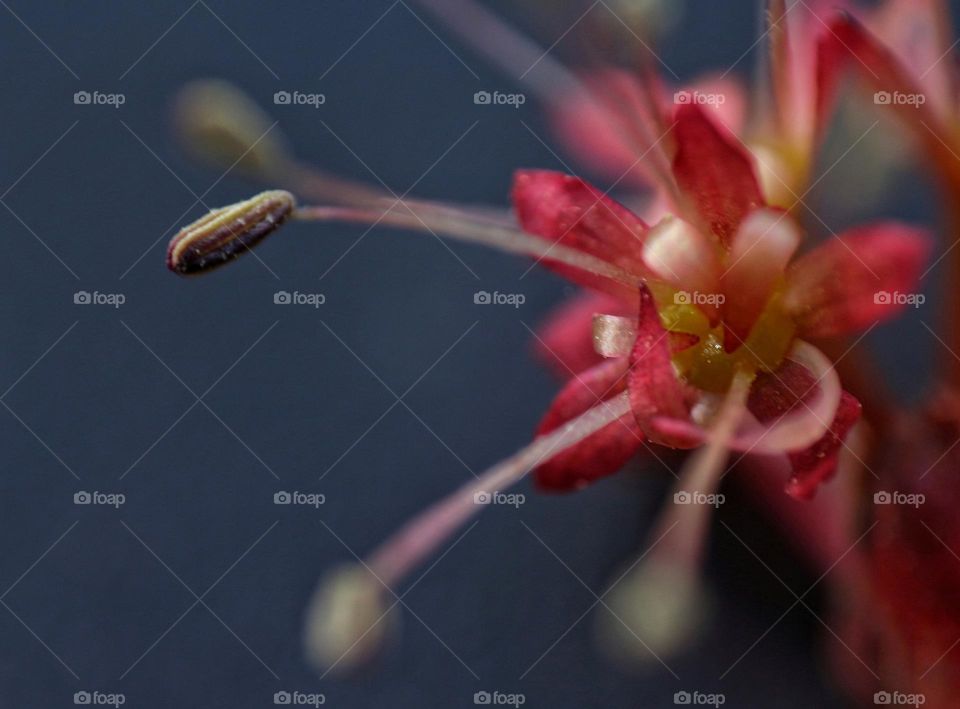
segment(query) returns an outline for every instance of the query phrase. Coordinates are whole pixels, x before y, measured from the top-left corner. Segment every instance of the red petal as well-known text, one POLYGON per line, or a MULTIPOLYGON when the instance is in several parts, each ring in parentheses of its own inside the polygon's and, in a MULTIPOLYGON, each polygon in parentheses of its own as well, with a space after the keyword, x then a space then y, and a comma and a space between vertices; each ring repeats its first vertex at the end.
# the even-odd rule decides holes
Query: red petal
MULTIPOLYGON (((512 197, 518 220, 524 231, 602 259, 640 278, 646 273, 642 257, 643 241, 648 230, 647 225, 629 210, 579 178, 556 172, 530 170, 515 173, 512 197)), ((619 283, 544 259, 544 263, 578 283, 607 291, 630 302, 636 298, 635 291, 619 283)))
POLYGON ((629 388, 632 408, 640 427, 650 440, 670 447, 689 448, 698 444, 684 435, 665 435, 657 429, 655 422, 657 418, 677 419, 688 422, 690 416, 689 401, 691 397, 690 389, 678 379, 671 360, 671 339, 662 326, 653 296, 644 285, 640 291, 640 312, 635 346, 630 358, 629 388))
POLYGON ((653 140, 660 132, 655 130, 658 120, 650 116, 644 96, 645 88, 636 74, 618 70, 605 70, 583 78, 583 85, 563 94, 549 108, 548 114, 554 129, 565 146, 580 162, 610 179, 625 179, 637 186, 656 184, 656 178, 651 172, 649 161, 637 159, 652 147, 653 140))
MULTIPOLYGON (((787 493, 798 499, 810 499, 820 484, 830 478, 836 470, 841 446, 848 432, 860 417, 861 405, 851 394, 843 392, 833 421, 829 429, 820 440, 805 449, 787 454, 793 471, 787 486, 787 493)), ((770 422, 783 416, 795 408, 803 405, 817 390, 818 385, 812 374, 805 367, 788 360, 776 372, 760 374, 753 386, 748 402, 748 409, 762 423, 770 422)))
POLYGON ((593 318, 595 314, 627 315, 627 311, 622 302, 605 294, 586 292, 575 296, 552 311, 539 329, 534 344, 537 357, 564 380, 602 362, 603 358, 595 351, 593 341, 593 318))
POLYGON ((678 108, 673 133, 676 143, 676 152, 673 163, 673 171, 679 186, 703 221, 724 245, 728 245, 741 221, 750 210, 764 203, 760 188, 753 170, 751 159, 738 144, 723 134, 708 117, 700 106, 686 103, 678 108))
POLYGON ((917 135, 926 145, 932 156, 947 160, 941 139, 950 142, 949 131, 945 131, 933 111, 923 88, 890 50, 850 15, 844 14, 831 21, 828 32, 822 34, 818 47, 817 76, 817 105, 818 123, 823 126, 835 100, 838 87, 844 71, 849 68, 856 72, 874 91, 884 92, 890 96, 895 94, 923 96, 926 103, 919 105, 889 101, 885 102, 917 135))
POLYGON ((835 417, 829 430, 820 441, 805 450, 789 454, 789 459, 794 473, 788 482, 787 493, 798 499, 810 499, 815 493, 820 484, 831 478, 836 471, 843 442, 850 431, 860 418, 862 409, 860 402, 848 392, 844 391, 835 417))
MULTIPOLYGON (((578 489, 600 478, 617 472, 635 455, 644 442, 644 437, 633 417, 628 415, 606 426, 576 445, 549 460, 535 470, 535 480, 541 488, 557 491, 568 491, 578 489)), ((605 361, 570 380, 555 398, 537 430, 537 436, 549 433, 604 401, 614 397, 626 390, 628 363, 626 358, 605 361)))
POLYGON ((893 222, 886 222, 852 229, 830 240, 797 260, 788 271, 784 306, 796 319, 801 335, 808 338, 829 337, 860 330, 893 316, 907 305, 903 297, 917 293, 921 271, 927 260, 931 244, 924 231, 893 222))

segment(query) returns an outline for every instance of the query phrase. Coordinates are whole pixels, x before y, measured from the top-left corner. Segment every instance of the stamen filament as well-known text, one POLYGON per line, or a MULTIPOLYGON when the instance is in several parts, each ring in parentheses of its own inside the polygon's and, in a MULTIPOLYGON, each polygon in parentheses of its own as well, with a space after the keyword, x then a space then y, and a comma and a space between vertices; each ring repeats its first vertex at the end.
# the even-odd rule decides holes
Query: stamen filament
POLYGON ((384 210, 365 208, 309 206, 299 208, 293 212, 293 218, 305 221, 347 221, 375 225, 380 223, 402 228, 442 234, 455 239, 487 245, 508 252, 559 262, 613 280, 630 287, 638 287, 640 279, 617 266, 584 252, 530 235, 518 229, 505 226, 494 218, 471 214, 457 209, 415 201, 395 201, 384 210), (402 204, 406 212, 395 211, 398 204, 402 204))
POLYGON ((389 633, 392 622, 388 617, 395 604, 388 605, 387 594, 471 517, 481 511, 484 505, 475 495, 505 490, 523 478, 529 471, 626 415, 631 415, 629 396, 625 393, 597 406, 556 430, 538 438, 512 456, 502 461, 410 521, 371 555, 367 561, 337 570, 321 581, 310 602, 305 628, 305 642, 308 658, 325 673, 335 668, 346 670, 365 662, 378 650, 389 633))
POLYGON ((515 484, 534 468, 580 442, 602 428, 630 413, 629 395, 625 393, 595 407, 553 432, 537 438, 526 447, 481 474, 477 478, 426 510, 411 521, 372 554, 367 565, 384 584, 392 586, 418 565, 458 528, 484 507, 475 500, 476 494, 501 492, 515 484))
POLYGON ((654 545, 638 567, 622 575, 611 589, 609 605, 616 617, 612 622, 606 613, 602 619, 605 638, 618 652, 646 660, 651 652, 655 658, 679 652, 690 642, 707 612, 709 597, 700 580, 700 569, 711 509, 719 503, 716 494, 729 451, 728 444, 744 414, 748 394, 755 375, 751 370, 739 370, 707 435, 707 443, 687 460, 666 507, 653 527, 654 545), (645 652, 637 652, 637 639, 645 652))
POLYGON ((478 3, 471 0, 416 0, 418 4, 431 13, 476 50, 496 64, 509 76, 519 78, 545 101, 552 101, 560 94, 576 87, 580 82, 568 69, 537 44, 478 3))

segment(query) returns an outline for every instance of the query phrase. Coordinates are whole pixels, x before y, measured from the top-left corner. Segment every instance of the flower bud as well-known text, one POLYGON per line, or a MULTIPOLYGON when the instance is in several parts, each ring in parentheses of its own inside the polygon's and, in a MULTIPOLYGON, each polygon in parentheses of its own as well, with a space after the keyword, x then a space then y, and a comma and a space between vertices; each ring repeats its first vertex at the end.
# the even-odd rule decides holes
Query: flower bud
POLYGON ((385 603, 383 585, 370 571, 360 565, 350 565, 333 571, 320 584, 307 612, 304 640, 308 659, 317 669, 326 672, 335 669, 342 671, 353 669, 369 660, 380 649, 395 623, 394 615, 385 603))
POLYGON ((274 122, 250 97, 229 82, 208 79, 196 81, 185 87, 177 96, 174 112, 178 133, 190 152, 207 162, 225 169, 234 168, 251 175, 266 177, 274 175, 279 167, 289 159, 285 141, 274 126, 274 122))
POLYGON ((233 259, 252 247, 282 224, 295 207, 295 199, 289 192, 275 190, 263 192, 245 201, 213 210, 203 217, 178 232, 169 243, 167 255, 167 264, 170 270, 186 275, 213 269, 233 259))

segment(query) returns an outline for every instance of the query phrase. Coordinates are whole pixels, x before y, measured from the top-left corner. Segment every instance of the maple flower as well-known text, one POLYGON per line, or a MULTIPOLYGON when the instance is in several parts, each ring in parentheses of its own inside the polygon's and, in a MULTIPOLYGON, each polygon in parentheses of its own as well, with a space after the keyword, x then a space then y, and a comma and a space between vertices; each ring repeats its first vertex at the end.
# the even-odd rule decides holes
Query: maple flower
MULTIPOLYGON (((535 468, 538 483, 550 489, 573 489, 616 471, 648 442, 675 448, 705 447, 681 472, 677 491, 708 495, 719 483, 728 450, 788 458, 793 471, 786 491, 806 499, 835 471, 843 439, 861 414, 858 401, 843 390, 829 359, 804 339, 840 336, 895 314, 902 304, 876 297, 881 292, 911 292, 927 252, 927 241, 918 231, 892 222, 856 228, 795 259, 802 232, 788 212, 767 207, 748 155, 697 105, 681 105, 676 109, 665 154, 681 211, 651 225, 579 178, 547 171, 519 171, 511 195, 522 232, 495 219, 446 205, 417 201, 383 204, 365 198, 355 206, 292 208, 292 199, 284 197, 284 216, 293 221, 356 220, 430 231, 532 255, 580 285, 605 293, 627 315, 600 317, 594 325, 582 319, 574 338, 595 335, 599 352, 607 359, 574 376, 554 399, 531 444, 418 516, 366 559, 364 572, 351 571, 348 585, 341 573, 321 586, 308 626, 308 647, 318 663, 335 664, 350 647, 340 632, 331 648, 330 617, 371 617, 370 603, 420 563, 458 527, 480 510, 474 495, 487 490, 504 490, 535 468)), ((650 558, 646 593, 658 598, 693 597, 707 505, 673 505, 665 514, 663 526, 684 520, 686 531, 650 558)), ((260 217, 234 221, 217 232, 216 246, 232 257, 244 249, 231 247, 229 235, 245 248, 254 245, 264 231, 260 217)), ((213 217, 208 215, 173 238, 168 265, 177 272, 194 272, 204 265, 178 263, 183 244, 196 242, 213 217)), ((254 214, 277 193, 266 193, 235 207, 215 210, 215 215, 254 214)), ((215 266, 224 260, 204 251, 205 260, 215 266)))
MULTIPOLYGON (((351 221, 440 234, 532 257, 586 289, 584 293, 558 309, 536 336, 539 353, 566 380, 527 446, 417 516, 358 566, 335 570, 322 582, 308 612, 306 643, 311 658, 323 667, 352 666, 374 653, 384 637, 385 592, 434 552, 451 533, 481 509, 474 496, 514 484, 532 471, 541 489, 572 491, 623 468, 632 457, 659 446, 694 450, 679 473, 674 495, 709 495, 718 489, 729 451, 786 464, 788 495, 806 501, 835 473, 846 437, 860 416, 860 402, 843 388, 831 362, 815 345, 861 331, 896 314, 905 303, 888 295, 914 292, 930 246, 921 231, 892 221, 847 230, 812 248, 804 247, 798 214, 841 77, 851 65, 872 75, 873 86, 903 91, 910 71, 850 16, 835 14, 835 2, 769 3, 770 77, 767 100, 753 105, 738 82, 724 75, 710 75, 676 90, 660 81, 645 64, 637 73, 608 68, 577 77, 470 0, 419 0, 476 46, 509 68, 540 67, 525 80, 543 102, 556 132, 583 162, 633 193, 625 204, 645 203, 636 213, 578 177, 540 170, 519 170, 512 190, 514 214, 405 198, 326 173, 299 161, 250 99, 223 82, 197 82, 182 93, 177 118, 190 147, 205 157, 242 168, 319 206, 297 206, 287 192, 272 191, 215 211, 171 240, 167 265, 179 273, 203 272, 247 251, 283 221, 351 221), (693 100, 696 95, 722 97, 723 101, 693 100)), ((635 573, 617 586, 630 619, 655 652, 671 652, 696 631, 706 600, 698 578, 710 507, 701 504, 665 505, 652 535, 660 541, 635 573)), ((796 528, 808 551, 832 564, 837 531, 836 508, 821 519, 822 498, 798 507, 811 510, 796 528)), ((916 62, 916 33, 896 30, 918 23, 902 0, 895 0, 868 22, 916 62)), ((909 113, 914 128, 929 118, 926 145, 933 153, 947 107, 936 115, 909 113)), ((766 464, 749 481, 779 510, 770 482, 766 464)), ((923 0, 923 18, 936 18, 937 0, 923 0)), ((939 153, 944 173, 960 175, 939 153)), ((939 69, 926 80, 941 81, 939 69)))

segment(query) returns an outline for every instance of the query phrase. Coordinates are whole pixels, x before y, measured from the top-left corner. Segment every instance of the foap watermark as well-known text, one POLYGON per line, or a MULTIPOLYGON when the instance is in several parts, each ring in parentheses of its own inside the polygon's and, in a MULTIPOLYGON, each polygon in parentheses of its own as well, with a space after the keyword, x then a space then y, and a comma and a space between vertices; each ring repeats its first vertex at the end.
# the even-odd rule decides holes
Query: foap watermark
POLYGON ((875 705, 894 706, 908 706, 919 707, 925 704, 926 700, 925 695, 921 693, 909 694, 897 691, 892 692, 886 691, 879 691, 874 694, 873 700, 875 705))
POLYGON ((697 491, 680 491, 673 494, 674 504, 683 505, 706 505, 718 508, 725 503, 725 495, 721 493, 704 493, 697 491))
POLYGON ((109 706, 118 707, 126 703, 126 696, 122 693, 106 693, 98 691, 79 691, 73 694, 73 702, 75 705, 96 706, 109 706))
POLYGON ((309 106, 317 109, 326 103, 326 96, 322 93, 309 93, 301 92, 296 90, 291 92, 282 90, 274 93, 273 100, 275 105, 309 106))
POLYGON ((126 302, 126 298, 125 294, 119 293, 102 293, 98 291, 90 292, 81 290, 73 293, 73 302, 77 305, 104 305, 111 306, 118 309, 126 302))
POLYGON ((111 506, 117 509, 126 502, 126 496, 122 493, 106 493, 98 491, 91 492, 85 491, 79 491, 73 494, 73 501, 75 505, 88 505, 111 506))
POLYGON ((726 96, 722 93, 709 93, 697 91, 681 90, 674 93, 674 103, 678 105, 701 105, 720 106, 726 103, 726 96))
POLYGON ((320 293, 302 293, 298 291, 291 292, 285 291, 276 291, 273 296, 273 302, 277 305, 304 305, 313 307, 317 309, 326 302, 326 298, 324 294, 320 293))
POLYGON ((873 500, 875 505, 892 505, 909 506, 917 508, 925 503, 926 499, 925 495, 921 493, 906 493, 895 491, 879 491, 874 493, 873 500))
POLYGON ((891 292, 887 291, 879 291, 874 294, 874 304, 879 305, 908 306, 918 308, 923 305, 926 301, 925 295, 920 293, 902 293, 898 291, 891 292))
POLYGON ((910 106, 918 107, 924 105, 927 100, 925 95, 921 93, 906 93, 898 91, 891 92, 885 91, 879 91, 874 94, 874 104, 879 105, 910 106))
POLYGON ((294 706, 309 706, 318 707, 325 704, 326 699, 324 694, 320 693, 308 693, 297 691, 277 691, 272 698, 275 705, 294 706))
POLYGON ((478 291, 474 293, 473 300, 474 304, 481 305, 509 305, 518 308, 526 302, 526 298, 524 294, 518 293, 501 293, 495 290, 493 293, 485 291, 478 291))
POLYGON ((721 293, 704 293, 697 291, 690 292, 681 290, 674 293, 674 303, 678 305, 693 305, 700 306, 704 305, 717 306, 723 305, 726 299, 725 295, 721 293))
POLYGON ((478 505, 501 505, 512 506, 516 508, 525 503, 526 498, 524 494, 520 493, 505 493, 497 491, 491 492, 483 491, 479 491, 473 494, 474 503, 478 505))
POLYGON ((74 93, 73 98, 73 104, 78 105, 112 106, 117 109, 127 101, 124 93, 105 93, 98 91, 88 91, 82 90, 74 93))
POLYGON ((518 707, 525 704, 526 698, 524 693, 506 693, 498 691, 479 691, 474 694, 473 699, 475 705, 508 706, 518 707))
POLYGON ((725 704, 726 699, 724 693, 705 693, 697 691, 679 691, 674 694, 673 701, 675 705, 706 706, 720 707, 725 704))
POLYGON ((297 491, 291 492, 283 491, 279 491, 273 494, 273 501, 275 505, 293 505, 310 506, 316 509, 325 503, 326 499, 324 494, 320 493, 306 493, 297 491))
POLYGON ((498 91, 491 92, 482 90, 475 93, 473 97, 473 101, 475 105, 502 105, 511 106, 517 109, 526 102, 526 96, 522 93, 505 93, 498 91))

